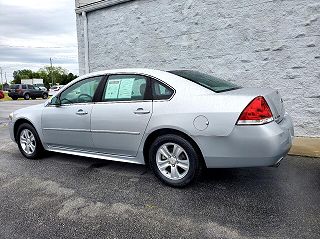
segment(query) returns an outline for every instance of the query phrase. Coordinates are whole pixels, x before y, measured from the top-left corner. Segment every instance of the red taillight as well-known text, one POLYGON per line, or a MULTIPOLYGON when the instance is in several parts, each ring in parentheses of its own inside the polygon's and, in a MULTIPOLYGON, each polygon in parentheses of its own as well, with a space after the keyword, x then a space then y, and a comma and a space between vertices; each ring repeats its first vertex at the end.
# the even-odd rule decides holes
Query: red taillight
POLYGON ((259 96, 255 98, 254 98, 243 111, 240 116, 237 122, 238 125, 250 125, 254 124, 255 125, 264 124, 273 121, 273 118, 272 113, 268 104, 264 98, 265 97, 259 96))

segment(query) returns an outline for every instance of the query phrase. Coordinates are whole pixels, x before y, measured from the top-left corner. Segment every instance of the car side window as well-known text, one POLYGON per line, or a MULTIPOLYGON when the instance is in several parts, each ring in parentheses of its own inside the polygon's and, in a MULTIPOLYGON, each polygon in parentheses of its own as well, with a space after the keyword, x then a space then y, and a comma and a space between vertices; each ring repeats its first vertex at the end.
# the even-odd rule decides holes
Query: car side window
POLYGON ((154 80, 152 86, 153 99, 155 100, 159 100, 170 99, 174 92, 172 89, 167 86, 163 84, 158 81, 154 80))
POLYGON ((22 90, 23 89, 27 89, 26 85, 21 85, 22 90))
POLYGON ((139 75, 110 75, 106 83, 105 88, 103 92, 102 101, 128 101, 141 100, 145 99, 146 90, 147 82, 147 78, 143 76, 139 75))
POLYGON ((28 89, 34 89, 34 86, 32 85, 27 85, 28 87, 28 89))
POLYGON ((63 91, 60 95, 60 100, 61 104, 85 103, 92 102, 93 102, 93 98, 97 88, 102 78, 102 76, 96 76, 98 77, 87 78, 89 79, 82 80, 72 85, 63 91))

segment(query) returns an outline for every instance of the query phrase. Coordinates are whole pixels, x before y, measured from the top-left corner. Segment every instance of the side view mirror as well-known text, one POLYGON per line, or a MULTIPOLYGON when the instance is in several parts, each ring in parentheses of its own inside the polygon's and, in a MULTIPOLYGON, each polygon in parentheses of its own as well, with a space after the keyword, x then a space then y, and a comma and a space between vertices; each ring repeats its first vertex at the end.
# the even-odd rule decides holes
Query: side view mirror
POLYGON ((58 95, 54 97, 51 99, 50 105, 53 105, 57 107, 61 106, 60 95, 58 95))

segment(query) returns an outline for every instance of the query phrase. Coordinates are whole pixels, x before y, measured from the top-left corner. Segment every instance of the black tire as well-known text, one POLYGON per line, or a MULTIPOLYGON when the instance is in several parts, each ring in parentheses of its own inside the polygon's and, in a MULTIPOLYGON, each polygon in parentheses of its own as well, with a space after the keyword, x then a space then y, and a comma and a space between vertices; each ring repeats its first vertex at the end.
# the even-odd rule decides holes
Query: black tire
POLYGON ((47 99, 48 98, 48 94, 46 93, 45 92, 42 96, 43 99, 47 99))
POLYGON ((27 123, 24 123, 20 125, 17 131, 16 139, 20 151, 23 155, 25 157, 29 159, 40 159, 44 152, 44 148, 43 147, 40 139, 34 127, 31 125, 27 123), (30 131, 31 131, 35 139, 35 141, 36 143, 34 152, 30 154, 27 154, 23 149, 21 143, 20 137, 23 130, 25 130, 26 129, 30 131))
POLYGON ((26 100, 29 100, 30 98, 30 96, 27 92, 24 96, 25 101, 26 100))
POLYGON ((202 166, 201 156, 197 153, 195 149, 189 141, 182 137, 177 135, 171 134, 167 134, 169 135, 164 135, 157 138, 155 140, 151 145, 149 151, 149 163, 151 168, 153 172, 161 181, 167 185, 174 187, 184 187, 191 184, 193 182, 200 176, 202 171, 203 165, 202 166), (163 175, 160 171, 157 165, 156 155, 159 148, 166 143, 173 143, 183 148, 187 155, 189 159, 189 169, 184 177, 180 179, 171 179, 163 175))

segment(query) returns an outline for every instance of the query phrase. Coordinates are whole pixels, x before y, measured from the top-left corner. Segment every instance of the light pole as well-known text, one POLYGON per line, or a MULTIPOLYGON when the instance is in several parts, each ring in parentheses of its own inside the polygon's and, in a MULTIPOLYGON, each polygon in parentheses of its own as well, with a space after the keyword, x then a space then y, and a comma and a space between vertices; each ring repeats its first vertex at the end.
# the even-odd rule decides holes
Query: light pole
POLYGON ((52 69, 52 58, 50 58, 50 71, 51 83, 52 85, 50 86, 53 86, 54 81, 53 83, 52 69))

